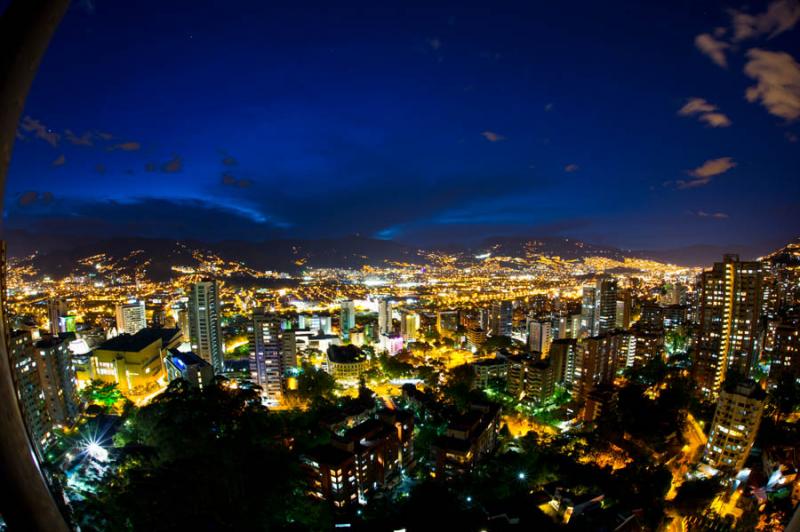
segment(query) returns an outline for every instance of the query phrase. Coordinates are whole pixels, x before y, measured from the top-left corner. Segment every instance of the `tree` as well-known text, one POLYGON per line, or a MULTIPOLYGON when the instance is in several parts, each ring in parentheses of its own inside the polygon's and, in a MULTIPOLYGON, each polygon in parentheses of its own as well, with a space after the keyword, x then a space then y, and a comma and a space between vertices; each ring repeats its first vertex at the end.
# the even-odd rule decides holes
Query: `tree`
POLYGON ((109 383, 99 380, 92 380, 88 385, 81 390, 80 395, 82 399, 88 403, 100 405, 109 408, 116 406, 125 399, 122 393, 118 388, 118 383, 109 383))
POLYGON ((775 388, 772 393, 772 401, 775 407, 775 420, 779 421, 792 413, 800 407, 800 386, 795 378, 789 372, 784 372, 779 377, 775 388))
POLYGON ((304 363, 297 378, 297 387, 296 394, 302 399, 307 401, 326 400, 332 400, 334 391, 336 384, 335 379, 328 373, 309 364, 304 363))

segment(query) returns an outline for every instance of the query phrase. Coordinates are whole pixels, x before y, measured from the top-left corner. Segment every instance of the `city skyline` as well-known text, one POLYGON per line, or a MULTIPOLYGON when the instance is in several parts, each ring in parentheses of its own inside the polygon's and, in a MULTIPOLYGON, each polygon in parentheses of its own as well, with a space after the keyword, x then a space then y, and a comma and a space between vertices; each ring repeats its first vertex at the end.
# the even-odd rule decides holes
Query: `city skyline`
POLYGON ((87 1, 72 5, 45 56, 23 114, 9 175, 4 223, 6 230, 46 235, 138 236, 207 239, 329 238, 354 234, 415 244, 471 243, 491 235, 564 236, 623 248, 644 249, 706 244, 745 245, 765 250, 797 236, 800 156, 797 120, 800 115, 797 9, 785 0, 742 7, 733 4, 681 2, 661 5, 579 3, 580 17, 565 6, 415 9, 397 5, 378 7, 355 3, 333 12, 311 3, 293 10, 248 2, 224 10, 211 4, 127 5, 87 1), (757 190, 761 200, 752 205, 749 190, 757 190))

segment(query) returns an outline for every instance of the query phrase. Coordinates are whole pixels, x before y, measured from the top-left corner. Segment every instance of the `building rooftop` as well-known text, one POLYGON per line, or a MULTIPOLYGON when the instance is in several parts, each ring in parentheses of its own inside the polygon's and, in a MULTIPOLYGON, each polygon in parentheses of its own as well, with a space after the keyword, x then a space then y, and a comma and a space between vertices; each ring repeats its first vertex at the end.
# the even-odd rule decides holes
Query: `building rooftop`
POLYGON ((320 464, 336 467, 338 467, 347 462, 354 459, 353 454, 333 446, 333 445, 328 444, 315 448, 308 452, 308 457, 320 464))
POLYGON ((766 397, 766 393, 755 381, 747 379, 749 380, 725 383, 724 387, 724 391, 730 394, 734 394, 746 397, 749 399, 764 400, 766 397))
POLYGON ((127 352, 137 352, 142 350, 157 341, 161 341, 162 345, 169 343, 175 337, 181 332, 178 328, 161 329, 159 328, 145 328, 132 335, 124 333, 105 342, 96 348, 100 350, 127 352))
POLYGON ((51 348, 60 345, 65 341, 63 339, 57 336, 48 336, 50 337, 45 337, 36 342, 35 345, 36 348, 51 348))
POLYGON ((181 352, 174 348, 169 350, 170 355, 172 359, 181 361, 185 366, 200 366, 209 365, 207 362, 193 352, 181 352))

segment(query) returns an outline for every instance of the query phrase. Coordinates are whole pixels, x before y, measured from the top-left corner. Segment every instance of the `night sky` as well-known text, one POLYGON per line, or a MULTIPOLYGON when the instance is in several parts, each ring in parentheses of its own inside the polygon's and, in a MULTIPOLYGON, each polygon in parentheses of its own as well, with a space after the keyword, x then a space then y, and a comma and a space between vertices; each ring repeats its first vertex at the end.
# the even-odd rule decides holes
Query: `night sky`
POLYGON ((411 2, 336 3, 140 0, 129 2, 98 0, 73 4, 53 40, 29 96, 10 169, 5 208, 5 228, 52 235, 133 236, 218 239, 317 238, 356 234, 419 244, 466 242, 493 235, 570 236, 591 242, 642 249, 665 248, 696 244, 772 244, 800 236, 800 4, 793 0, 742 4, 705 1, 480 2, 413 8, 411 2))

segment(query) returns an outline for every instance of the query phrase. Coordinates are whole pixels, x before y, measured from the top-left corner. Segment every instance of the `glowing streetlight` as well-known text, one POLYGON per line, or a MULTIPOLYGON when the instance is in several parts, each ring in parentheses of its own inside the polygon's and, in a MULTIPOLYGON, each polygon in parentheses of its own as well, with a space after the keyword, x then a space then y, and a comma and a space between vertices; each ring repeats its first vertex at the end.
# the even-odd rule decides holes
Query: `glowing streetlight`
POLYGON ((84 446, 84 452, 89 456, 98 461, 103 462, 107 461, 109 456, 108 450, 103 447, 97 441, 91 440, 84 446))

